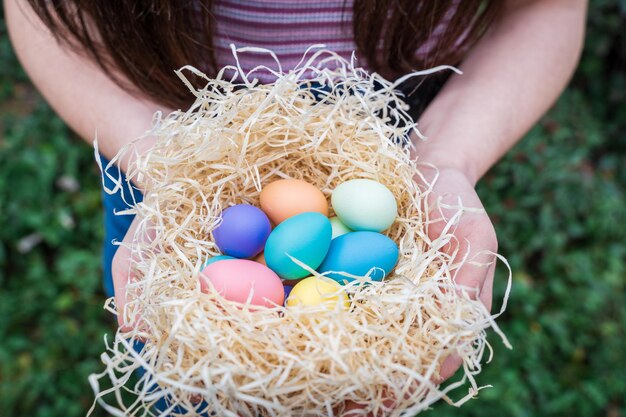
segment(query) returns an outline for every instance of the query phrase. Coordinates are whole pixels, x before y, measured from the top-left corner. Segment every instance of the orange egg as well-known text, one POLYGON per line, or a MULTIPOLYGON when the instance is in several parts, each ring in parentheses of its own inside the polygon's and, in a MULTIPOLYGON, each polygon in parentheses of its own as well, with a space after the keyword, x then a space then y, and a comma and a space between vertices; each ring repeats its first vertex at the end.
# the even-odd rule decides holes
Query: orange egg
POLYGON ((318 212, 328 217, 328 203, 323 193, 313 185, 301 180, 291 179, 285 180, 278 180, 271 183, 264 187, 260 194, 260 204, 262 209, 270 219, 273 224, 277 225, 288 218, 304 212, 318 212))
POLYGON ((262 252, 254 258, 254 262, 255 261, 264 265, 267 266, 264 255, 264 252, 262 252))

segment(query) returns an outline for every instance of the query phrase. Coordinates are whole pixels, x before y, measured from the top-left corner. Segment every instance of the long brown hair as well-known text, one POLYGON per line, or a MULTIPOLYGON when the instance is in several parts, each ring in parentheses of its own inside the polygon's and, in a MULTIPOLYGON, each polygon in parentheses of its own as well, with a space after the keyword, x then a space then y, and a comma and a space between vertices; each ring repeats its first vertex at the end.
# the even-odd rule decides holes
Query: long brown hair
MULTIPOLYGON (((183 89, 173 71, 189 63, 211 74, 216 74, 216 63, 213 39, 215 24, 212 13, 214 0, 195 1, 161 0, 28 0, 31 6, 58 40, 93 59, 110 77, 127 90, 144 94, 160 103, 176 108, 184 108, 190 103, 190 95, 183 89)), ((497 15, 501 1, 493 0, 355 0, 353 5, 352 32, 359 53, 372 69, 388 77, 418 68, 425 68, 442 63, 451 64, 458 63, 469 46, 477 40, 497 15), (432 54, 420 62, 414 51, 431 37, 432 31, 445 21, 445 30, 438 38, 432 54)))

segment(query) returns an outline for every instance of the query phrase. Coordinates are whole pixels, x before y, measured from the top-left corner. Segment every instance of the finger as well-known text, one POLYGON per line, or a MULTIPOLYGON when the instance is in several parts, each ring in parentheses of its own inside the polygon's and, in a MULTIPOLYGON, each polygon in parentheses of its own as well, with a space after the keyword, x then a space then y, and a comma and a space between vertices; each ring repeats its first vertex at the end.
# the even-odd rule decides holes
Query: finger
MULTIPOLYGON (((486 307, 488 311, 491 311, 492 303, 492 293, 495 269, 495 262, 489 265, 481 288, 479 294, 479 298, 486 307)), ((462 364, 462 360, 458 355, 454 354, 447 357, 442 363, 440 371, 440 379, 435 382, 441 383, 453 376, 462 364)), ((468 278, 467 281, 470 281, 475 278, 468 278)), ((478 285, 480 279, 475 281, 478 285)), ((463 280, 464 276, 461 276, 461 280, 463 280)))
POLYGON ((123 331, 128 331, 133 327, 126 322, 125 309, 127 301, 127 287, 128 283, 133 281, 137 278, 133 272, 133 266, 139 259, 136 249, 138 243, 144 245, 154 240, 156 233, 151 223, 147 223, 143 229, 146 233, 137 234, 137 231, 142 223, 138 217, 135 217, 128 230, 112 261, 112 272, 117 311, 117 315, 118 323, 123 331))
MULTIPOLYGON (((341 415, 344 417, 373 417, 375 416, 373 412, 366 412, 365 409, 368 408, 368 405, 360 404, 350 400, 347 400, 344 405, 344 413, 341 415)), ((381 416, 386 414, 385 410, 392 410, 396 408, 396 402, 393 398, 389 398, 389 394, 386 389, 383 394, 382 403, 383 408, 378 410, 377 416, 381 416)))
POLYGON ((462 364, 463 362, 461 358, 458 355, 454 354, 447 357, 443 362, 441 366, 440 372, 440 378, 435 381, 440 384, 449 378, 453 376, 462 364))
POLYGON ((131 262, 132 254, 129 246, 136 233, 138 225, 137 218, 131 224, 121 244, 118 248, 113 258, 112 265, 112 272, 117 314, 118 325, 125 331, 129 331, 131 328, 125 325, 124 310, 126 303, 126 289, 128 282, 132 279, 131 268, 131 262))
POLYGON ((369 407, 366 405, 356 403, 352 401, 346 401, 344 411, 341 417, 376 417, 372 412, 366 412, 365 409, 369 407))
POLYGON ((343 417, 362 417, 367 416, 363 410, 367 407, 364 405, 362 405, 349 400, 350 401, 346 401, 344 408, 343 417))
POLYGON ((483 302, 489 312, 491 312, 492 307, 493 291, 494 280, 496 265, 495 260, 489 267, 484 283, 480 291, 479 299, 483 302))
POLYGON ((489 267, 464 264, 459 268, 454 277, 454 281, 460 294, 465 293, 472 299, 480 299, 482 293, 482 289, 487 281, 488 269, 489 267))

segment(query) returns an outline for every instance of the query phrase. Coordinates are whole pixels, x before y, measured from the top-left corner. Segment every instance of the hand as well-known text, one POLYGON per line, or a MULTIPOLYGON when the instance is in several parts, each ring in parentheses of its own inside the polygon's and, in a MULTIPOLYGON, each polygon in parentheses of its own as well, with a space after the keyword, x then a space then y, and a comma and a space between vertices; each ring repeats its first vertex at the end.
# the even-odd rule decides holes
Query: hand
MULTIPOLYGON (((133 272, 133 263, 139 259, 132 252, 130 246, 135 243, 137 238, 136 233, 141 221, 141 217, 135 216, 121 244, 113 257, 111 269, 112 273, 115 297, 115 303, 117 311, 117 319, 122 331, 126 332, 131 330, 133 326, 127 325, 124 315, 124 308, 126 304, 126 288, 128 283, 136 279, 136 277, 133 272)), ((150 242, 154 237, 154 232, 152 228, 148 227, 147 234, 138 237, 150 242)))
MULTIPOLYGON (((430 221, 427 231, 429 238, 433 240, 440 236, 448 220, 456 213, 457 209, 448 209, 442 208, 440 213, 437 201, 453 206, 457 206, 460 198, 463 207, 474 209, 463 213, 457 226, 453 230, 456 241, 444 246, 441 250, 451 254, 454 250, 459 249, 454 262, 460 261, 465 257, 469 260, 479 252, 497 252, 497 240, 494 228, 474 188, 472 181, 463 173, 456 169, 444 168, 439 171, 439 176, 429 197, 430 221)), ((492 305, 492 292, 495 268, 495 261, 488 266, 475 266, 466 262, 456 273, 455 283, 468 289, 476 289, 478 297, 489 311, 492 305)), ((463 362, 457 355, 449 356, 443 363, 440 372, 442 382, 452 376, 463 362)), ((476 261, 482 262, 494 260, 486 257, 479 257, 476 261)), ((424 172, 428 174, 429 168, 425 168, 424 172)))
MULTIPOLYGON (((438 209, 437 201, 453 206, 457 206, 459 197, 464 208, 480 209, 468 212, 464 212, 453 233, 457 241, 444 246, 442 250, 451 254, 456 248, 458 250, 455 262, 460 260, 467 255, 467 259, 471 259, 473 255, 484 251, 497 252, 497 241, 495 231, 492 223, 487 215, 470 179, 459 170, 450 168, 439 169, 437 180, 429 197, 430 221, 427 232, 430 239, 434 240, 440 236, 450 218, 456 213, 457 209, 438 209), (469 246, 470 253, 466 254, 469 246)), ((455 278, 456 284, 469 289, 476 289, 478 297, 490 311, 492 303, 492 291, 495 268, 495 263, 486 266, 476 266, 466 263, 457 272, 455 278)), ((462 360, 454 354, 443 361, 440 372, 440 383, 451 377, 462 364, 462 360)), ((343 417, 362 416, 362 411, 366 406, 349 401, 345 405, 343 417)), ((432 181, 435 171, 431 168, 424 167, 422 170, 428 181, 432 181)), ((477 261, 483 262, 485 258, 481 258, 477 261)), ((374 417, 371 413, 366 417, 374 417)), ((422 179, 416 179, 420 184, 422 179)), ((392 406, 391 402, 385 406, 392 406)))

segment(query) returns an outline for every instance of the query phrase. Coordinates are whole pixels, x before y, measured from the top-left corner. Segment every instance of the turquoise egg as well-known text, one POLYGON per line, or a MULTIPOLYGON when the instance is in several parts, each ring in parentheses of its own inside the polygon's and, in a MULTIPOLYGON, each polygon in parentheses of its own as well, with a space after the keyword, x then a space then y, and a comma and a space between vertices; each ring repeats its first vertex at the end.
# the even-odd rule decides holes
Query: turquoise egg
POLYGON ((357 231, 371 231, 380 232, 390 227, 397 216, 397 203, 393 194, 387 187, 380 183, 369 179, 354 179, 341 184, 332 192, 331 200, 333 209, 339 219, 350 229, 357 231))
POLYGON ((223 260, 232 259, 236 259, 236 258, 231 256, 225 255, 217 255, 219 256, 211 257, 204 263, 204 264, 201 269, 202 270, 208 266, 209 265, 218 261, 223 260))
POLYGON ((320 213, 312 212, 305 212, 289 218, 280 223, 271 233, 266 242, 264 255, 267 266, 283 278, 288 280, 299 279, 311 274, 296 264, 286 255, 290 255, 314 270, 321 264, 329 249, 332 235, 332 228, 329 219, 320 213))
MULTIPOLYGON (((317 270, 321 273, 332 271, 343 272, 358 276, 365 276, 372 268, 376 268, 369 277, 375 281, 380 281, 391 272, 398 260, 399 250, 395 242, 388 237, 379 233, 368 231, 357 231, 348 233, 333 239, 326 257, 317 270)), ((325 275, 344 285, 354 279, 335 273, 325 275)))

